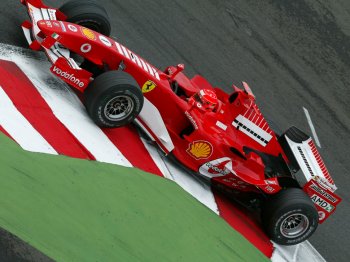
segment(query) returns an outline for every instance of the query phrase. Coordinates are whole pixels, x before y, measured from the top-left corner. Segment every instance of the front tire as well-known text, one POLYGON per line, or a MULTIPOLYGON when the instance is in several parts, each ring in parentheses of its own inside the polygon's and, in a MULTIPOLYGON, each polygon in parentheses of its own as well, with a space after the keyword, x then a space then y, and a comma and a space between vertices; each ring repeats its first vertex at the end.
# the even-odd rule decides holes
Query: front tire
POLYGON ((80 25, 88 28, 104 35, 110 36, 111 31, 111 27, 109 18, 105 8, 98 4, 98 2, 90 0, 71 0, 61 6, 59 10, 67 16, 66 21, 80 25))
POLYGON ((289 189, 284 189, 275 195, 271 196, 271 198, 265 201, 262 211, 262 222, 264 229, 273 242, 284 245, 294 245, 302 242, 309 238, 315 231, 318 225, 318 213, 316 208, 307 194, 299 188, 287 188, 289 189))
POLYGON ((120 127, 131 123, 138 115, 141 111, 144 99, 141 91, 136 81, 127 73, 120 71, 109 71, 98 76, 87 88, 84 93, 85 99, 85 105, 90 116, 97 125, 101 127, 120 127))

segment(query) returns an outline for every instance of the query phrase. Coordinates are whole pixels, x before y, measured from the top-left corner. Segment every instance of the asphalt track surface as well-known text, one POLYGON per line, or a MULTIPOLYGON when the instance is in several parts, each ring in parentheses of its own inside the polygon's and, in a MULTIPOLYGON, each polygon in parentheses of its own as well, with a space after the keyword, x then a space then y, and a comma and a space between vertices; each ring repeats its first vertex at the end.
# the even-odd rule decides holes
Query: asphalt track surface
MULTIPOLYGON (((294 124, 311 134, 309 126, 303 111, 303 107, 307 108, 310 114, 322 147, 320 151, 331 174, 339 188, 337 192, 343 199, 335 214, 318 229, 310 241, 327 261, 347 261, 350 256, 350 229, 347 225, 350 214, 349 196, 350 182, 349 172, 350 122, 350 50, 350 2, 346 0, 304 0, 294 1, 272 0, 268 1, 244 0, 204 0, 174 1, 156 0, 110 1, 98 1, 105 5, 111 17, 113 27, 112 36, 160 69, 172 64, 185 63, 185 73, 191 76, 197 73, 203 75, 214 85, 230 92, 232 83, 239 84, 241 80, 248 82, 256 96, 262 112, 283 130, 294 124)), ((17 0, 1 0, 0 5, 0 42, 27 47, 20 28, 21 22, 26 19, 25 10, 17 0)), ((57 6, 66 1, 45 1, 48 5, 57 6)))

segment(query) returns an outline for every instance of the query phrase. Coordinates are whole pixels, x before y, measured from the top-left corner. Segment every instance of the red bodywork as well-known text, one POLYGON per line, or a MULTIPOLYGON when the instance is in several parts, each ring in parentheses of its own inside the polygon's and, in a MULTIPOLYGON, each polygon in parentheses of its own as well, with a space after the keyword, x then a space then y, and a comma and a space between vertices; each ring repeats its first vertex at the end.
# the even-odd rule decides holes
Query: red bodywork
MULTIPOLYGON (((202 77, 198 75, 190 79, 182 73, 183 65, 167 68, 163 71, 157 69, 145 60, 115 40, 81 26, 63 21, 66 17, 56 9, 48 9, 56 13, 56 19, 35 21, 35 8, 49 8, 37 0, 22 1, 27 6, 32 22, 24 22, 22 28, 36 31, 32 27, 36 25, 38 32, 30 46, 34 49, 44 49, 53 64, 51 71, 74 88, 82 92, 93 79, 91 73, 74 65, 74 61, 69 58, 57 54, 57 49, 64 48, 81 56, 103 69, 108 70, 123 70, 131 75, 135 79, 142 90, 145 97, 157 110, 162 118, 156 120, 165 124, 167 134, 170 138, 173 145, 171 150, 163 144, 164 137, 157 135, 141 118, 137 118, 141 125, 167 154, 172 153, 179 162, 194 172, 198 173, 214 182, 242 192, 274 194, 282 189, 277 176, 266 176, 266 164, 260 155, 264 154, 280 160, 280 164, 288 168, 289 160, 275 134, 271 129, 255 103, 255 98, 248 85, 243 82, 243 90, 233 86, 233 94, 227 94, 220 89, 212 86, 202 77), (203 110, 193 102, 193 96, 203 89, 208 89, 216 92, 219 102, 213 112, 203 110)), ((285 176, 292 177, 290 172, 285 176)), ((155 113, 150 110, 149 114, 155 113)))

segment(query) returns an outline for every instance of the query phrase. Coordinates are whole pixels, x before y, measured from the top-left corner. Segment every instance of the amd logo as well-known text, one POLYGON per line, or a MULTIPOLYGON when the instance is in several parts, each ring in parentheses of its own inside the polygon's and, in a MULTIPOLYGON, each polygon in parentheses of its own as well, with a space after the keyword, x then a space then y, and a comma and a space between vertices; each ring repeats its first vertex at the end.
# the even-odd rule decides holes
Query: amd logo
POLYGON ((315 204, 319 206, 325 210, 330 213, 334 208, 334 206, 333 206, 318 196, 319 195, 314 194, 311 198, 311 199, 315 204))

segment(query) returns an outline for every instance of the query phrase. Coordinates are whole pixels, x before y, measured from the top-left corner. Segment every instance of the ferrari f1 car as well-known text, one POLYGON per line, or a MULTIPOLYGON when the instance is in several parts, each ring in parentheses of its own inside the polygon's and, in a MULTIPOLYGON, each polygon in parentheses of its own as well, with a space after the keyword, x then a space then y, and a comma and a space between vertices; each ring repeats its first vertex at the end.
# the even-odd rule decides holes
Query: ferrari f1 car
POLYGON ((247 83, 243 82, 243 89, 234 86, 230 95, 218 88, 214 88, 207 80, 198 75, 190 79, 183 73, 184 65, 170 66, 163 71, 158 69, 117 41, 109 37, 111 28, 108 16, 104 8, 90 0, 71 0, 58 9, 46 6, 41 0, 22 0, 28 11, 30 20, 23 23, 22 28, 31 49, 44 51, 52 63, 51 72, 83 95, 83 101, 90 116, 100 127, 119 127, 134 122, 168 155, 172 155, 185 167, 211 182, 215 186, 229 191, 242 203, 259 208, 261 212, 261 224, 272 240, 282 245, 291 245, 299 243, 310 237, 316 229, 319 223, 323 223, 335 210, 341 199, 334 193, 336 187, 311 138, 294 126, 282 134, 277 134, 272 130, 256 105, 255 97, 247 83), (305 178, 305 186, 300 180, 301 176, 305 178))

